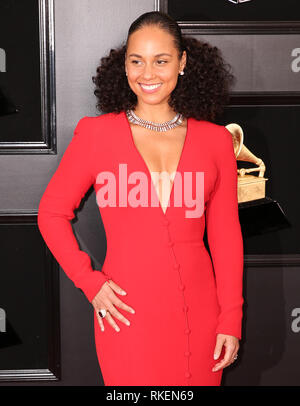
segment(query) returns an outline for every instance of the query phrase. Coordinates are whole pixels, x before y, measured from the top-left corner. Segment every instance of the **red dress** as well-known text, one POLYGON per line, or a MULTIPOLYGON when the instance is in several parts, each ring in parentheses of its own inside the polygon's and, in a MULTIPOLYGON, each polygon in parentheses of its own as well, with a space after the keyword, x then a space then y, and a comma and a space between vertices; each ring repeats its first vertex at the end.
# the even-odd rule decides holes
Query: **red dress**
MULTIPOLYGON (((187 131, 166 213, 159 204, 149 169, 135 145, 128 119, 124 111, 118 114, 110 113, 95 117, 84 117, 77 124, 74 135, 40 201, 38 215, 38 226, 44 240, 66 274, 91 302, 107 278, 111 278, 126 291, 127 295, 118 297, 135 310, 135 314, 116 308, 132 323, 129 327, 119 320, 115 319, 121 330, 117 333, 104 318, 105 331, 101 332, 94 308, 94 324, 96 351, 105 385, 159 385, 182 385, 187 386, 220 385, 223 369, 212 373, 212 368, 218 362, 213 359, 217 333, 229 334, 241 338, 243 296, 242 291, 243 269, 243 243, 238 213, 237 188, 237 166, 231 135, 225 127, 208 121, 188 118, 187 131), (107 239, 107 252, 102 270, 93 270, 89 255, 80 249, 73 233, 70 222, 84 195, 93 184, 107 239), (204 211, 198 217, 187 214, 193 210, 189 199, 182 198, 183 205, 174 205, 175 189, 185 174, 189 173, 194 199, 196 188, 196 172, 204 173, 204 189, 196 198, 200 208, 202 200, 204 211), (148 197, 137 191, 142 180, 147 181, 148 197), (124 186, 124 167, 127 172, 127 193, 117 187, 121 184, 120 172, 124 186), (202 241, 206 225, 211 258, 202 241), (104 207, 103 199, 109 198, 110 205, 104 207), (137 178, 136 172, 143 174, 144 178, 137 178), (107 181, 103 181, 106 170, 108 174, 107 181)), ((176 199, 180 189, 176 188, 176 199)), ((223 358, 224 347, 219 359, 223 358)))

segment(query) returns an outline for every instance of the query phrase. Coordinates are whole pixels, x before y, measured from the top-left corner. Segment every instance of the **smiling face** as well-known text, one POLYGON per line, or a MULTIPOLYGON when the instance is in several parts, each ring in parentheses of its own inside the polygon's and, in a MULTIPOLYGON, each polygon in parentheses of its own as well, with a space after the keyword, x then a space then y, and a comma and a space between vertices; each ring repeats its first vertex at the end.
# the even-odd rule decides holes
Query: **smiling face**
POLYGON ((155 26, 147 26, 131 34, 129 38, 127 50, 125 57, 125 69, 127 76, 129 86, 136 95, 138 99, 138 103, 155 104, 162 104, 167 103, 171 93, 176 86, 179 72, 185 69, 186 57, 185 50, 180 61, 178 58, 178 52, 175 47, 173 37, 165 31, 155 26))

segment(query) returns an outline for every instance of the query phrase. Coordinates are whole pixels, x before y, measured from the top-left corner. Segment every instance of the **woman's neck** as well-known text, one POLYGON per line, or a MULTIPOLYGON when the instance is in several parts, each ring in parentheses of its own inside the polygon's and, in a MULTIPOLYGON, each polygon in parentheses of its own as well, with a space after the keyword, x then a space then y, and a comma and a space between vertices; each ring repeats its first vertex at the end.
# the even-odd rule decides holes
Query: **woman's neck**
POLYGON ((177 113, 168 106, 164 107, 160 105, 155 106, 157 105, 151 106, 153 105, 149 105, 145 106, 138 106, 134 109, 134 113, 139 117, 145 120, 160 123, 172 120, 177 113))

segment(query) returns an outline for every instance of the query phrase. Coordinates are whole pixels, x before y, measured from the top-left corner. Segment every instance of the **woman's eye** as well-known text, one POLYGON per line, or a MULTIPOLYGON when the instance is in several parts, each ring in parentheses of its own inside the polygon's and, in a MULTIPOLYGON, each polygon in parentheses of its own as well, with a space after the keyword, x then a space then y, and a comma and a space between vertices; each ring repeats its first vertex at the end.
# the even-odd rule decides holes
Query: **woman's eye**
MULTIPOLYGON (((163 60, 159 60, 157 61, 159 65, 161 65, 167 63, 167 61, 163 60)), ((132 60, 133 65, 134 64, 137 64, 141 61, 136 60, 132 60)))

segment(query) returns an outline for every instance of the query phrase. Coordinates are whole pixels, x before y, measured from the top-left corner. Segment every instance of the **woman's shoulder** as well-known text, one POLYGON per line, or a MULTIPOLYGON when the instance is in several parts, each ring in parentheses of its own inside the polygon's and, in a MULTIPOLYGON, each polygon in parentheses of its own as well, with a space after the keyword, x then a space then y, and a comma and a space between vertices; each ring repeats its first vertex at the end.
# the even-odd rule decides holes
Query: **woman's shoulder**
POLYGON ((104 113, 100 115, 96 116, 85 116, 80 119, 79 120, 77 124, 78 128, 79 127, 90 129, 101 126, 109 125, 115 123, 118 119, 121 113, 116 113, 110 112, 112 113, 104 113))
POLYGON ((78 135, 78 139, 82 140, 82 142, 88 142, 92 143, 101 141, 102 145, 108 144, 115 141, 115 138, 119 132, 120 113, 106 113, 96 116, 85 116, 79 119, 76 125, 74 133, 78 135))
POLYGON ((106 113, 96 116, 85 116, 79 119, 76 126, 75 131, 76 137, 78 141, 82 145, 88 144, 93 145, 93 148, 101 148, 102 151, 111 149, 113 146, 117 145, 120 137, 120 129, 122 124, 121 115, 120 113, 106 113))
POLYGON ((220 131, 222 132, 224 128, 224 126, 208 120, 202 119, 199 120, 193 117, 191 117, 190 120, 192 120, 195 126, 202 127, 204 127, 213 131, 220 131))
POLYGON ((195 118, 191 118, 192 124, 195 130, 205 132, 204 134, 215 142, 217 141, 221 143, 226 142, 228 143, 228 140, 231 140, 231 134, 227 128, 224 125, 218 124, 214 122, 206 120, 196 120, 195 118))
POLYGON ((197 120, 193 119, 193 125, 195 133, 198 133, 199 139, 200 144, 205 143, 206 147, 208 147, 217 161, 223 158, 221 157, 227 156, 233 152, 233 140, 231 132, 223 125, 215 123, 210 121, 202 120, 197 120))

